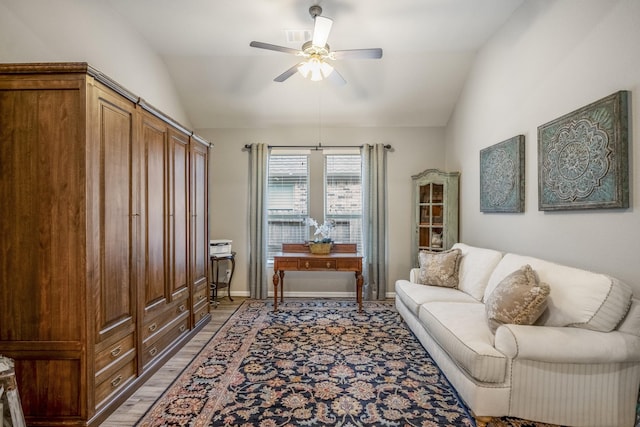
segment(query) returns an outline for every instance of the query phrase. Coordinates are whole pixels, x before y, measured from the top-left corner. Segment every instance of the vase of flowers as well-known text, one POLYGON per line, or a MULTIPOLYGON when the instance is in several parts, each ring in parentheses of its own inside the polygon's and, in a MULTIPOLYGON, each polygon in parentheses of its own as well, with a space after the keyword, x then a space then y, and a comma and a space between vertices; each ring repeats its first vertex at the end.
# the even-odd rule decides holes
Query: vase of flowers
POLYGON ((310 251, 315 254, 327 254, 331 251, 332 241, 330 235, 331 231, 335 228, 335 221, 331 220, 325 220, 321 225, 314 219, 309 217, 304 220, 306 225, 315 227, 314 234, 314 240, 309 242, 310 251))

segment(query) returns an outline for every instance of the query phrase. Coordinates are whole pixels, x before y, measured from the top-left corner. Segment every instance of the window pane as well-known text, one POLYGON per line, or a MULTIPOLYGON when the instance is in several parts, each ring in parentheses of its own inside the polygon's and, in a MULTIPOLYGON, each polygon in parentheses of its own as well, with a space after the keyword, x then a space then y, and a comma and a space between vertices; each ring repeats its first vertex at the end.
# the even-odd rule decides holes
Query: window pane
POLYGON ((325 199, 326 219, 331 219, 335 221, 336 227, 332 232, 331 238, 336 242, 349 243, 358 243, 358 252, 362 252, 362 175, 361 156, 354 154, 345 154, 343 155, 326 155, 325 160, 326 182, 325 199))
POLYGON ((308 240, 308 228, 302 221, 308 216, 308 159, 306 155, 270 155, 268 166, 268 193, 267 197, 268 215, 268 259, 272 260, 274 254, 281 251, 282 243, 302 242, 308 240))

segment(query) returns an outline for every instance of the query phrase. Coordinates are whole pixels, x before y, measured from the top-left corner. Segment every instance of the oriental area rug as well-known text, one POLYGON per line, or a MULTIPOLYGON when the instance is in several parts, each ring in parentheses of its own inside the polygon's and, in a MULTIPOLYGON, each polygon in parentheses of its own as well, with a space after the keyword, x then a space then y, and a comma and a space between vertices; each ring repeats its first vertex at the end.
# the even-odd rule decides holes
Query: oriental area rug
MULTIPOLYGON (((384 426, 457 427, 476 426, 473 418, 455 391, 395 310, 394 303, 390 301, 364 302, 364 310, 359 313, 355 302, 329 299, 307 300, 290 299, 279 305, 275 314, 272 301, 245 301, 136 425, 145 427, 174 426, 229 426, 252 427, 331 426, 384 426)), ((500 419, 490 426, 509 427, 539 427, 544 425, 512 419, 500 419)))

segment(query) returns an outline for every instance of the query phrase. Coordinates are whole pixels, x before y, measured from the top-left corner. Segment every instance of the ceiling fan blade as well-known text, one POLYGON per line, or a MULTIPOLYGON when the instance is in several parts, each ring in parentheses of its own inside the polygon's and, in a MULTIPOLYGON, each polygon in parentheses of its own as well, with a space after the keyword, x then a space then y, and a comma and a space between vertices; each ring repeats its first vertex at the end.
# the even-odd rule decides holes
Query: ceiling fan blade
POLYGON ((300 51, 295 49, 290 48, 256 41, 251 41, 250 46, 252 47, 270 50, 282 52, 291 54, 296 55, 300 54, 300 51))
POLYGON ((340 73, 334 68, 333 71, 325 78, 328 80, 333 84, 337 86, 341 86, 346 84, 346 81, 340 73))
POLYGON ((293 66, 275 78, 274 77, 274 81, 279 82, 283 82, 292 76, 297 72, 298 72, 298 67, 303 63, 300 63, 293 66))
POLYGON ((378 59, 382 57, 383 53, 382 48, 372 48, 368 49, 361 49, 343 50, 333 51, 332 55, 334 59, 378 59))
POLYGON ((314 27, 312 41, 312 45, 317 47, 324 48, 327 43, 328 38, 332 25, 333 21, 329 18, 321 16, 316 16, 314 19, 314 27))

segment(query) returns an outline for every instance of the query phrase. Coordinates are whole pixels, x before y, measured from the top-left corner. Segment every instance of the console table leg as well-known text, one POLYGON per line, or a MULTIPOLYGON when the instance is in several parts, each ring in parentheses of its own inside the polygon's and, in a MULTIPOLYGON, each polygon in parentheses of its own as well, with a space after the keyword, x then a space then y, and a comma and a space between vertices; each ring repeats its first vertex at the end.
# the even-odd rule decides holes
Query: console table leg
POLYGON ((284 280, 285 272, 284 270, 280 270, 279 274, 280 276, 280 288, 281 286, 280 299, 281 303, 283 302, 284 292, 284 280))
POLYGON ((356 300, 357 298, 358 308, 359 312, 362 312, 362 301, 363 281, 363 277, 360 271, 355 273, 356 279, 356 300))
POLYGON ((274 294, 274 312, 277 312, 278 298, 278 284, 279 278, 278 273, 276 270, 273 276, 274 294))

